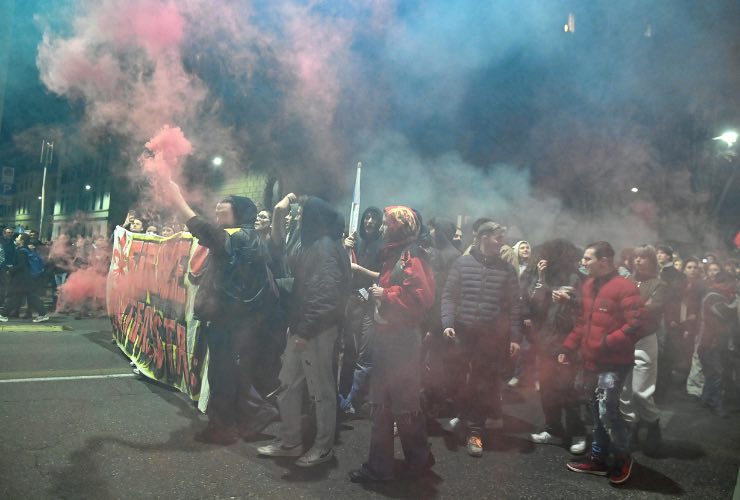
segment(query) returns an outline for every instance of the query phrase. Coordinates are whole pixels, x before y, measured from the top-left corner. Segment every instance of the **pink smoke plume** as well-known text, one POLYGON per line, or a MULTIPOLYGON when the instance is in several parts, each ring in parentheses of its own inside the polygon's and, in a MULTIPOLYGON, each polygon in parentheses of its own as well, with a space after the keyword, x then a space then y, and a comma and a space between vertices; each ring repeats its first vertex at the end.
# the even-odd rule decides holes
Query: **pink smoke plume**
POLYGON ((46 31, 39 46, 37 60, 42 81, 52 92, 72 98, 84 99, 89 122, 94 126, 109 126, 118 132, 142 142, 164 124, 189 122, 197 113, 198 106, 206 96, 206 89, 200 80, 186 71, 182 62, 181 49, 186 22, 175 1, 145 0, 105 0, 93 4, 74 22, 72 35, 66 38, 46 31))
POLYGON ((192 145, 179 127, 172 127, 166 125, 145 144, 151 155, 142 155, 139 159, 144 171, 148 177, 163 181, 172 179, 179 180, 182 160, 192 152, 192 145))

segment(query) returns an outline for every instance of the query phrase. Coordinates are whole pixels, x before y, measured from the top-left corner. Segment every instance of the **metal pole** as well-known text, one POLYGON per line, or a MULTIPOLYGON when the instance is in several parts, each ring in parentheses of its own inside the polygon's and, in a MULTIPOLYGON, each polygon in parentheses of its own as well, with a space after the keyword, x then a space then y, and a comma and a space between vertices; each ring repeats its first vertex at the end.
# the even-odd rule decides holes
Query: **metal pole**
POLYGON ((39 221, 39 237, 43 237, 43 227, 45 211, 45 190, 47 174, 47 170, 53 158, 53 152, 54 142, 46 142, 45 139, 42 143, 42 147, 41 158, 43 166, 43 170, 41 192, 40 223, 39 221))

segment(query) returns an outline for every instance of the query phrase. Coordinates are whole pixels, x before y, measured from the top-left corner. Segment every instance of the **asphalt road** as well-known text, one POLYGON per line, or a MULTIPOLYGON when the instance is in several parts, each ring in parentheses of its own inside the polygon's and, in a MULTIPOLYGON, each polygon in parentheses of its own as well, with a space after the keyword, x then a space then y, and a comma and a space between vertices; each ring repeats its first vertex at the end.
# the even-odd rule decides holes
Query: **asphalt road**
MULTIPOLYGON (((730 499, 736 490, 740 460, 740 418, 720 419, 679 395, 663 407, 664 445, 659 457, 648 458, 638 451, 632 478, 622 487, 611 487, 605 478, 571 473, 564 467, 571 454, 559 446, 530 444, 525 437, 540 426, 542 417, 534 390, 507 391, 504 432, 490 436, 483 458, 469 458, 463 445, 450 436, 437 434, 430 437, 437 460, 433 475, 421 481, 392 483, 369 487, 349 483, 346 473, 364 460, 369 436, 369 421, 360 419, 341 424, 335 460, 311 470, 296 469, 290 461, 257 458, 255 448, 269 439, 223 447, 196 443, 192 436, 205 425, 206 419, 183 394, 132 376, 127 360, 111 342, 108 320, 75 320, 64 318, 36 327, 16 321, 0 327, 0 499, 52 498, 185 498, 259 498, 278 499, 319 498, 655 498, 666 497, 730 499), (59 331, 61 324, 73 329, 59 331)), ((275 433, 275 423, 265 433, 275 433)))

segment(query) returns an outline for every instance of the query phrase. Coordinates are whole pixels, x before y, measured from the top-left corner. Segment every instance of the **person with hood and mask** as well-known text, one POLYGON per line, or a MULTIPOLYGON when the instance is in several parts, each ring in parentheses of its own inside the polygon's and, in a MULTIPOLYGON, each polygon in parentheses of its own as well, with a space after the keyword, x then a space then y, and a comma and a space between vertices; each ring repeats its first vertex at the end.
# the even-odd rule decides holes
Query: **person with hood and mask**
POLYGON ((349 294, 351 274, 349 257, 341 242, 344 225, 343 217, 324 201, 311 196, 304 204, 300 228, 301 250, 292 269, 294 277, 289 318, 288 339, 280 375, 281 388, 278 398, 281 420, 278 439, 257 449, 259 455, 273 457, 299 457, 295 464, 302 467, 310 467, 332 460, 336 423, 336 387, 333 369, 334 349, 339 327, 343 318, 346 298, 349 294), (305 381, 309 395, 315 406, 317 431, 313 447, 304 454, 301 429, 301 414, 305 381))
POLYGON ((372 364, 370 355, 374 325, 373 313, 375 305, 369 299, 369 288, 378 280, 380 267, 379 253, 382 247, 382 236, 380 232, 382 221, 382 211, 376 207, 369 207, 363 213, 360 220, 359 234, 350 235, 344 242, 345 248, 354 252, 355 262, 351 262, 352 276, 352 292, 348 300, 346 312, 346 322, 343 331, 343 353, 339 384, 339 398, 340 410, 347 415, 354 414, 366 390, 372 364))
POLYGON ((224 445, 233 443, 240 434, 244 439, 252 438, 278 417, 276 409, 262 398, 253 387, 255 360, 259 354, 256 348, 259 329, 264 328, 265 309, 276 301, 275 288, 268 271, 269 253, 254 228, 257 208, 249 198, 240 196, 229 196, 217 203, 215 224, 196 214, 183 197, 177 184, 171 180, 164 193, 186 220, 188 229, 208 251, 208 260, 195 298, 194 316, 201 321, 209 352, 208 379, 210 390, 208 409, 209 422, 207 427, 195 435, 197 441, 224 445), (226 228, 239 228, 235 232, 226 228))
POLYGON ((423 476, 435 462, 427 441, 426 426, 420 403, 420 371, 421 323, 434 302, 435 286, 431 265, 426 261, 428 254, 416 243, 421 224, 414 210, 404 206, 391 206, 384 210, 384 245, 381 251, 381 268, 378 284, 370 289, 377 307, 375 313, 376 328, 373 341, 373 375, 370 381, 370 402, 372 406, 372 424, 368 459, 360 468, 349 472, 350 481, 358 483, 388 481, 394 479, 394 420, 397 427, 406 462, 405 476, 412 478, 423 476))

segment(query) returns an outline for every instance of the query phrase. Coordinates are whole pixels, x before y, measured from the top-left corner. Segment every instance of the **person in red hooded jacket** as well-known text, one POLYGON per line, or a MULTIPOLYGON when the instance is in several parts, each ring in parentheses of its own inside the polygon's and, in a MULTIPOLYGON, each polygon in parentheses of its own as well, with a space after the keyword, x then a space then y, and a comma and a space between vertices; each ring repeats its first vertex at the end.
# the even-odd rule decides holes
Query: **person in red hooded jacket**
POLYGON ((435 300, 435 285, 432 269, 425 251, 416 243, 420 228, 419 219, 411 208, 400 206, 385 208, 383 224, 384 245, 381 251, 381 268, 378 283, 371 290, 376 306, 375 318, 376 326, 372 355, 374 365, 370 385, 370 401, 372 408, 372 426, 368 461, 358 469, 350 472, 350 481, 361 483, 392 480, 394 476, 394 422, 396 422, 407 466, 406 477, 420 477, 435 463, 427 441, 426 425, 420 402, 420 380, 421 324, 435 300))
POLYGON ((589 277, 582 286, 582 308, 581 317, 575 327, 562 343, 567 352, 559 354, 558 360, 562 363, 572 362, 578 350, 584 364, 584 387, 590 396, 589 402, 594 421, 591 452, 585 460, 568 462, 567 466, 570 471, 609 476, 610 483, 621 484, 629 478, 633 462, 629 449, 629 435, 627 425, 620 411, 620 394, 626 377, 633 369, 635 344, 644 334, 644 324, 646 313, 637 285, 618 274, 614 261, 614 250, 608 242, 602 241, 587 245, 581 263, 588 270, 589 277), (610 452, 614 454, 614 466, 610 469, 605 462, 610 452))

